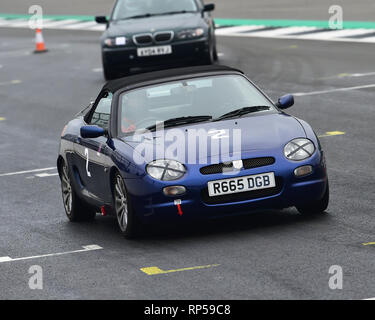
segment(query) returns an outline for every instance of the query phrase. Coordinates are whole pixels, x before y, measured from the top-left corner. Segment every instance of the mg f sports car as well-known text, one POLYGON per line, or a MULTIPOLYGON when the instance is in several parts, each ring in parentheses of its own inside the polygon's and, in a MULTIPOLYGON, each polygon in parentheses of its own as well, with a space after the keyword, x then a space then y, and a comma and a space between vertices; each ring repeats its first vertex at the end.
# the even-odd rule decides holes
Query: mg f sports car
POLYGON ((215 26, 210 14, 215 8, 214 4, 203 4, 202 0, 117 0, 109 20, 104 16, 97 16, 95 20, 108 26, 101 38, 103 68, 105 78, 108 80, 127 75, 130 71, 134 71, 168 67, 178 67, 199 64, 212 64, 217 58, 215 31, 215 26))
POLYGON ((81 112, 65 126, 62 132, 60 150, 57 162, 61 183, 63 202, 67 216, 72 221, 92 219, 99 210, 104 214, 112 214, 116 216, 121 231, 125 237, 133 237, 143 224, 178 220, 201 219, 248 213, 260 210, 279 209, 295 206, 302 214, 320 213, 326 210, 329 200, 329 190, 325 159, 319 140, 309 124, 282 111, 295 103, 292 95, 283 96, 275 104, 240 71, 225 66, 200 66, 139 74, 111 81, 104 86, 94 103, 81 112))

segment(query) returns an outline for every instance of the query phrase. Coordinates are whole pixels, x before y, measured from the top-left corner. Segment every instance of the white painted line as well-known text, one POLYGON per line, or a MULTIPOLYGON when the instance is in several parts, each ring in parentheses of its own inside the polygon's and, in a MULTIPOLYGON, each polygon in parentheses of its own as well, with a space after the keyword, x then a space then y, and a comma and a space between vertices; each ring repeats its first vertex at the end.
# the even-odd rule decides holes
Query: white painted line
POLYGON ((370 72, 368 73, 357 73, 347 75, 350 77, 362 77, 371 76, 375 75, 375 72, 370 72))
POLYGON ((318 28, 312 27, 289 27, 287 28, 283 28, 272 30, 270 30, 260 31, 253 34, 254 37, 266 37, 264 38, 273 37, 279 37, 285 35, 301 32, 310 31, 317 29, 318 28))
POLYGON ((241 33, 248 31, 259 30, 257 29, 262 29, 265 27, 263 26, 239 26, 235 27, 231 27, 219 29, 216 29, 215 32, 216 35, 231 35, 241 33))
POLYGON ((27 20, 23 19, 3 19, 1 22, 1 24, 2 26, 13 27, 13 25, 17 25, 19 23, 23 23, 27 20))
POLYGON ((54 173, 50 174, 46 173, 43 173, 39 174, 35 174, 36 177, 43 178, 47 177, 58 176, 58 173, 54 173))
POLYGON ((16 172, 6 173, 0 174, 0 177, 7 176, 19 175, 24 174, 38 172, 44 171, 48 171, 58 169, 55 167, 49 167, 51 168, 36 169, 24 171, 20 171, 16 172))
POLYGON ((329 30, 322 30, 322 32, 311 34, 301 35, 300 38, 307 39, 313 39, 322 40, 327 39, 338 38, 348 36, 352 36, 374 32, 375 30, 367 29, 346 29, 334 31, 327 29, 329 30))
POLYGON ((79 20, 75 20, 71 19, 69 20, 61 20, 53 21, 45 23, 43 23, 43 28, 51 28, 51 29, 55 28, 59 28, 61 26, 67 25, 80 22, 79 20))
POLYGON ((13 27, 17 28, 21 28, 28 27, 29 25, 29 20, 25 19, 23 19, 17 22, 14 22, 10 25, 13 27))
POLYGON ((12 261, 12 259, 10 257, 6 256, 4 257, 0 257, 0 263, 5 262, 12 261))
POLYGON ((303 96, 316 95, 328 93, 338 92, 347 91, 357 90, 371 88, 375 88, 375 84, 368 84, 370 85, 357 86, 353 87, 341 88, 328 90, 316 91, 315 92, 295 93, 293 95, 298 97, 299 96, 303 96))
POLYGON ((363 299, 364 300, 375 300, 375 297, 371 298, 363 299))
POLYGON ((106 26, 102 24, 95 26, 87 29, 87 30, 94 31, 104 31, 106 28, 106 26))
POLYGON ((7 262, 11 262, 25 260, 36 259, 40 258, 58 256, 70 254, 79 253, 103 249, 103 248, 97 245, 88 245, 86 246, 82 246, 83 249, 72 251, 71 251, 56 253, 47 254, 34 256, 25 257, 17 258, 11 258, 8 256, 0 257, 0 263, 7 262))
POLYGON ((69 25, 61 27, 61 29, 81 30, 83 30, 88 29, 97 25, 98 24, 94 21, 90 21, 88 22, 84 22, 76 24, 69 25))
POLYGON ((8 24, 8 20, 1 18, 0 19, 0 26, 2 26, 8 24))

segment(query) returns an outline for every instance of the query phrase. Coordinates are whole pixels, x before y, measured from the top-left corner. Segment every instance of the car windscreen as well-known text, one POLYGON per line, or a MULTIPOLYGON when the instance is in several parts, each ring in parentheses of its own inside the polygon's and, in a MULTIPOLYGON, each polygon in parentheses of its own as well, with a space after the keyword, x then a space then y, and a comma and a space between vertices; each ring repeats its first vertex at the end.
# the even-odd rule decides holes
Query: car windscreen
POLYGON ((157 85, 149 86, 122 93, 119 99, 119 136, 123 136, 135 131, 145 129, 158 123, 167 121, 174 118, 208 116, 212 116, 212 121, 235 110, 256 106, 261 106, 266 108, 254 109, 252 113, 271 112, 269 111, 277 112, 276 108, 272 104, 255 86, 244 77, 240 75, 218 75, 209 77, 201 77, 188 80, 175 81, 157 85))
POLYGON ((117 3, 113 13, 112 20, 119 20, 146 15, 156 15, 168 13, 173 12, 194 12, 198 10, 195 0, 119 0, 117 3))

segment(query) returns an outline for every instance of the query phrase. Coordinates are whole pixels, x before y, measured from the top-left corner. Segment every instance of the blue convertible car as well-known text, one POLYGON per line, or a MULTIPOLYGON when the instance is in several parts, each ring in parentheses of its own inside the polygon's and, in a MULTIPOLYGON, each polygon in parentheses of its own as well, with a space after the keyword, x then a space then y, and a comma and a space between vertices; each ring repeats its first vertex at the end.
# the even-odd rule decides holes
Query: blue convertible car
POLYGON ((280 209, 295 206, 303 215, 324 212, 329 203, 329 190, 325 159, 319 140, 309 124, 282 111, 295 103, 292 95, 284 96, 275 104, 239 70, 221 66, 202 66, 169 70, 130 76, 109 82, 102 89, 95 102, 81 112, 63 128, 57 164, 61 181, 63 201, 67 216, 72 221, 93 219, 98 211, 116 216, 121 231, 125 237, 133 237, 143 223, 214 217, 247 213, 259 210, 280 209))

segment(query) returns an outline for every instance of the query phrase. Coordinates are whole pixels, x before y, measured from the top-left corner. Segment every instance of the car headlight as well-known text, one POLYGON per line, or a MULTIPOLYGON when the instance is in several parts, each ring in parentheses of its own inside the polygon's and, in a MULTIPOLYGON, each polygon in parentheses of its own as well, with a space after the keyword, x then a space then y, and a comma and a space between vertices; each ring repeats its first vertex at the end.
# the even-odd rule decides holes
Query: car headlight
POLYGON ((107 38, 104 40, 104 44, 108 47, 111 47, 122 46, 126 45, 127 41, 126 37, 117 37, 113 38, 107 38))
POLYGON ((295 161, 299 161, 304 160, 312 156, 315 151, 315 147, 314 143, 310 140, 305 138, 298 138, 289 142, 284 148, 284 154, 287 159, 295 161))
POLYGON ((203 34, 204 36, 204 29, 202 28, 198 28, 196 29, 191 29, 180 31, 177 35, 178 39, 189 39, 201 37, 203 34))
POLYGON ((186 173, 186 169, 184 165, 177 161, 173 160, 168 160, 165 159, 161 160, 156 160, 151 162, 147 165, 146 170, 149 175, 155 179, 165 181, 170 181, 179 179, 186 173))

